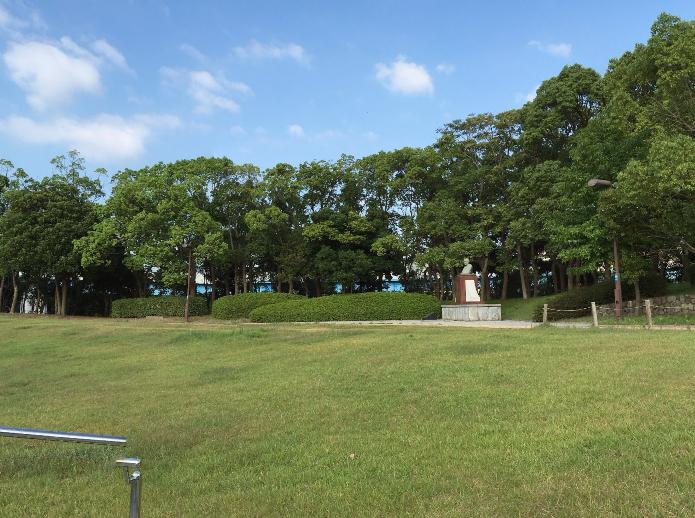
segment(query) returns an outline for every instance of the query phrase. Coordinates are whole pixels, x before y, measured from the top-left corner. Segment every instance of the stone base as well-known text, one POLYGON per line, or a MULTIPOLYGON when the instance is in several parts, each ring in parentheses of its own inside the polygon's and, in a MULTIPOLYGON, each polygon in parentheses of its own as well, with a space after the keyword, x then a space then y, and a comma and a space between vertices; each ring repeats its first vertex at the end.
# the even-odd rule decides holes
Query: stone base
POLYGON ((442 320, 467 321, 501 321, 501 304, 489 304, 479 303, 477 304, 468 304, 446 305, 442 305, 442 320))

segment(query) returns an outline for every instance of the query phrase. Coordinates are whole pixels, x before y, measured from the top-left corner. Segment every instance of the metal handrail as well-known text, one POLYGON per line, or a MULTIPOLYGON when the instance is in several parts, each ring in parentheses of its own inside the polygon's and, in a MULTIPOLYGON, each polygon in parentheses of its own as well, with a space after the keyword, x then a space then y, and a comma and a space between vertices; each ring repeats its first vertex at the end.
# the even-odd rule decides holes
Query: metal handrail
POLYGON ((127 437, 104 435, 88 434, 67 432, 44 430, 24 428, 18 428, 0 427, 0 436, 7 437, 30 439, 48 440, 94 444, 109 445, 125 445, 127 441, 127 437))
MULTIPOLYGON (((117 436, 90 434, 23 428, 0 427, 0 437, 5 437, 40 440, 45 440, 105 445, 115 445, 122 446, 127 443, 127 437, 117 436)), ((140 518, 140 501, 142 477, 140 470, 141 461, 137 458, 123 458, 116 460, 116 466, 124 468, 125 478, 131 489, 130 500, 130 518, 140 518)))

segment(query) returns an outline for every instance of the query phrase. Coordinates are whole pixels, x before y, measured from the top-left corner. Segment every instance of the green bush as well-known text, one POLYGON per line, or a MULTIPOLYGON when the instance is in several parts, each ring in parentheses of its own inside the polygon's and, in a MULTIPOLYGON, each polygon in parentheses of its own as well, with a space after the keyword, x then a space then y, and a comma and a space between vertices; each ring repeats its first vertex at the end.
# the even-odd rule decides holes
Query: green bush
MULTIPOLYGON (((152 297, 118 299, 113 302, 111 316, 115 318, 140 318, 151 316, 184 317, 184 313, 186 297, 182 296, 154 296, 152 297)), ((208 304, 206 299, 202 297, 191 297, 189 308, 189 312, 190 316, 199 316, 209 314, 208 304)))
POLYGON ((249 318, 251 311, 258 307, 299 299, 306 299, 302 296, 286 293, 246 293, 221 297, 213 303, 212 312, 212 316, 217 319, 230 320, 249 318))
MULTIPOLYGON (((614 285, 610 282, 604 282, 594 285, 576 288, 555 296, 549 304, 548 321, 582 317, 591 314, 590 306, 592 301, 598 305, 614 303, 614 285)), ((649 273, 640 280, 641 299, 663 295, 667 292, 668 281, 657 273, 649 273)), ((634 300, 635 296, 634 284, 627 282, 622 282, 623 301, 634 300)), ((537 322, 542 322, 543 316, 543 304, 539 303, 534 309, 533 320, 537 322)))
POLYGON ((260 307, 251 312, 250 317, 253 322, 345 321, 423 319, 433 314, 439 315, 441 311, 441 302, 430 295, 408 293, 376 292, 374 293, 353 294, 347 295, 341 294, 286 302, 260 307))

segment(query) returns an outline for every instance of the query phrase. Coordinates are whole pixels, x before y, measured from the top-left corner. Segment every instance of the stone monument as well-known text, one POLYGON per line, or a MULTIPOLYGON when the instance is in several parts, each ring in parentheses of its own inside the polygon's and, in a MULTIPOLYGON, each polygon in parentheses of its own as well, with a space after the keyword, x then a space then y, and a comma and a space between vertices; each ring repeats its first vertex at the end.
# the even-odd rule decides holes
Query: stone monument
POLYGON ((454 305, 442 305, 442 320, 449 320, 472 321, 496 321, 501 320, 501 305, 497 304, 487 304, 482 301, 477 288, 478 280, 477 275, 472 273, 473 266, 470 262, 469 258, 464 258, 464 266, 461 272, 456 278, 456 299, 454 305))

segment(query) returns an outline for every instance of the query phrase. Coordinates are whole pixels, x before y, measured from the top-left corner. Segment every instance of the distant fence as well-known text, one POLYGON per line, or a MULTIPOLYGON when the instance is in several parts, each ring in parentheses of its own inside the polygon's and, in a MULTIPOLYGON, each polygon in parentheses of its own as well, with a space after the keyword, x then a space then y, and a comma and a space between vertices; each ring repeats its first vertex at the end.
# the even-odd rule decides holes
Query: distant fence
MULTIPOLYGON (((652 310, 654 315, 689 314, 695 314, 695 295, 691 294, 683 294, 681 295, 673 295, 651 298, 652 310)), ((643 300, 638 306, 636 301, 626 301, 623 306, 623 311, 628 314, 641 314, 644 310, 646 304, 643 300)), ((597 306, 598 316, 609 316, 615 313, 615 304, 605 304, 597 306)))
MULTIPOLYGON (((634 301, 627 301, 622 308, 622 317, 644 317, 643 323, 649 328, 654 327, 654 316, 685 316, 684 322, 667 322, 669 324, 690 326, 695 324, 695 295, 685 294, 681 295, 673 295, 644 300, 638 304, 634 301), (688 317, 692 315, 692 323, 688 317)), ((548 303, 543 305, 543 323, 547 324, 550 320, 549 315, 554 312, 555 320, 562 320, 557 316, 563 316, 569 319, 591 315, 593 327, 598 327, 600 318, 608 318, 616 316, 616 309, 615 304, 598 305, 592 301, 588 307, 572 309, 561 309, 551 308, 548 303)))

